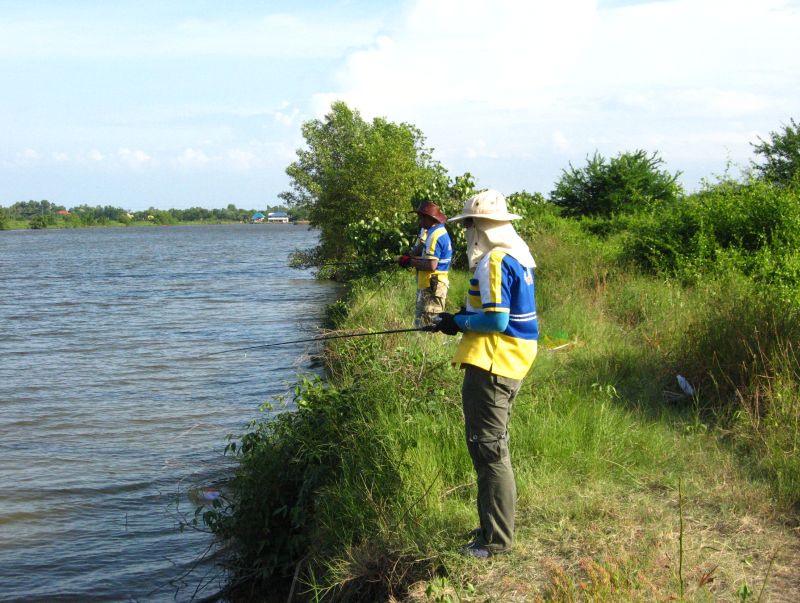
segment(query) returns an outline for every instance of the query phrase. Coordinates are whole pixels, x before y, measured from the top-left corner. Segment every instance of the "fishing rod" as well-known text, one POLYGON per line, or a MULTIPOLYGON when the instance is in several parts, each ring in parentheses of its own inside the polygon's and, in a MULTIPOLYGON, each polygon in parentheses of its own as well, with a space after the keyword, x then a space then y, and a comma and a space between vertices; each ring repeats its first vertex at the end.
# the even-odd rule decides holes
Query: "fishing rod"
POLYGON ((343 338, 360 337, 372 335, 383 335, 396 333, 432 331, 435 326, 426 326, 424 327, 398 329, 373 332, 330 335, 304 339, 271 343, 224 350, 203 354, 200 358, 227 353, 257 349, 261 349, 284 345, 322 341, 343 338))

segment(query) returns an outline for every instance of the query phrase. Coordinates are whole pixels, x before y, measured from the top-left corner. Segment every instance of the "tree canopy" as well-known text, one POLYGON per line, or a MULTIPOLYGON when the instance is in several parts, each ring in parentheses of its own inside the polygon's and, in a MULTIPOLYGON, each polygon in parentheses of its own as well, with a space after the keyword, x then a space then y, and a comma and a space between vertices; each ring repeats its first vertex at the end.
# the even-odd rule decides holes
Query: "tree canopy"
POLYGON ((632 152, 621 153, 608 161, 598 153, 587 159, 587 166, 578 170, 570 164, 569 169, 564 171, 551 196, 553 202, 562 207, 568 215, 608 216, 619 213, 627 213, 653 205, 674 201, 682 191, 677 181, 680 172, 673 175, 662 169, 663 161, 656 152, 649 154, 643 150, 632 152))
POLYGON ((307 209, 310 223, 320 229, 320 243, 317 256, 322 259, 340 259, 352 254, 354 248, 346 233, 347 226, 363 218, 391 219, 395 214, 411 210, 418 191, 429 188, 442 172, 442 168, 432 157, 430 149, 425 147, 425 138, 419 129, 408 123, 397 124, 380 117, 366 122, 357 110, 351 109, 343 102, 334 102, 325 118, 311 120, 303 124, 302 133, 307 146, 297 150, 297 159, 286 170, 291 180, 291 190, 279 195, 291 206, 307 209))
POLYGON ((753 162, 753 166, 761 178, 780 185, 788 185, 794 179, 799 177, 800 169, 800 124, 795 123, 794 119, 790 119, 790 125, 784 125, 782 131, 769 133, 769 142, 759 138, 759 144, 753 144, 754 152, 762 157, 763 163, 753 162))

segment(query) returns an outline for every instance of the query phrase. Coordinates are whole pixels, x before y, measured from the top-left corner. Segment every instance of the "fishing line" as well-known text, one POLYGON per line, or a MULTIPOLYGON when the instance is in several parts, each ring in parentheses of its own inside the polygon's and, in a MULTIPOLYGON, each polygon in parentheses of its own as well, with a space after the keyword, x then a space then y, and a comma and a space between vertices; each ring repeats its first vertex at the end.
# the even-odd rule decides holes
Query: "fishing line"
POLYGON ((409 328, 380 331, 378 332, 354 333, 331 335, 297 340, 277 342, 218 351, 209 353, 199 356, 201 358, 220 354, 251 350, 268 348, 277 346, 301 343, 305 343, 343 338, 361 337, 372 335, 381 335, 397 333, 412 332, 432 331, 432 327, 428 326, 427 327, 409 328))

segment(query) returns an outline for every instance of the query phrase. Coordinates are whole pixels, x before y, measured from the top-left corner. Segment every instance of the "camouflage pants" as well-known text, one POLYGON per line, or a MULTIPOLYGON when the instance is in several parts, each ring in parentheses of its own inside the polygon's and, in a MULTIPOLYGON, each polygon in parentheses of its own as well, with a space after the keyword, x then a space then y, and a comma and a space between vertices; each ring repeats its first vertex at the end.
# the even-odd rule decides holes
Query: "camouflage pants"
POLYGON ((415 327, 431 326, 432 322, 432 318, 439 313, 444 312, 448 288, 448 284, 437 280, 432 279, 431 287, 417 290, 415 321, 415 327))

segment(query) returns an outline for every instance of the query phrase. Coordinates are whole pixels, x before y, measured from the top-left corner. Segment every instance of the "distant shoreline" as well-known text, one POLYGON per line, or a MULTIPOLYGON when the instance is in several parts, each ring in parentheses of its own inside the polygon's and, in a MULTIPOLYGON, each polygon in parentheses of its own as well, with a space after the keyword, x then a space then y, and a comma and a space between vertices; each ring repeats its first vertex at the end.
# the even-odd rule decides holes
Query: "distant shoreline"
POLYGON ((31 228, 29 221, 19 221, 15 220, 5 228, 0 228, 0 232, 7 231, 36 230, 69 230, 76 229, 109 228, 147 227, 168 226, 218 225, 240 224, 245 225, 265 226, 310 225, 310 221, 306 220, 297 220, 292 222, 284 223, 220 221, 184 221, 172 223, 156 223, 149 221, 136 221, 127 223, 117 222, 109 222, 100 224, 82 225, 77 225, 62 223, 58 223, 38 228, 31 228))

